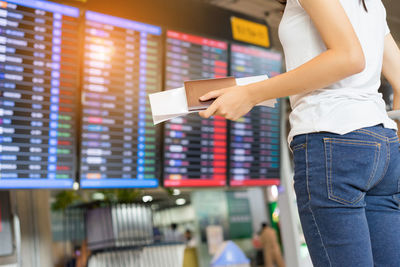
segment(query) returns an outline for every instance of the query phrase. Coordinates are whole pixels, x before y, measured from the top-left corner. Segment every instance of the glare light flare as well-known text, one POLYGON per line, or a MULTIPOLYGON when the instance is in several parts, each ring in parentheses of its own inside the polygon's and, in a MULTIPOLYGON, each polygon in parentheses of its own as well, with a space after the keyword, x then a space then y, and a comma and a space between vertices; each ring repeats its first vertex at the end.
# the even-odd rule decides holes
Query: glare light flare
POLYGON ((95 52, 93 52, 87 53, 87 57, 94 60, 105 61, 109 62, 110 61, 111 61, 112 56, 109 54, 105 52, 99 51, 95 52))
POLYGON ((86 53, 88 58, 102 62, 107 61, 111 61, 112 56, 113 56, 115 51, 114 46, 112 42, 103 42, 103 39, 97 38, 96 38, 89 41, 91 42, 84 47, 88 50, 87 51, 86 53))
POLYGON ((108 64, 104 62, 100 61, 92 60, 85 60, 85 63, 90 67, 102 69, 111 69, 111 64, 108 64))
POLYGON ((101 76, 102 74, 102 70, 93 68, 90 68, 84 71, 90 74, 90 75, 94 75, 101 76))
POLYGON ((90 43, 98 44, 101 45, 105 45, 113 47, 114 45, 113 41, 109 40, 110 39, 106 39, 95 37, 88 37, 84 38, 90 43))
POLYGON ((89 44, 85 46, 87 47, 86 48, 93 52, 109 54, 112 54, 114 51, 114 47, 112 46, 107 46, 96 44, 89 44))

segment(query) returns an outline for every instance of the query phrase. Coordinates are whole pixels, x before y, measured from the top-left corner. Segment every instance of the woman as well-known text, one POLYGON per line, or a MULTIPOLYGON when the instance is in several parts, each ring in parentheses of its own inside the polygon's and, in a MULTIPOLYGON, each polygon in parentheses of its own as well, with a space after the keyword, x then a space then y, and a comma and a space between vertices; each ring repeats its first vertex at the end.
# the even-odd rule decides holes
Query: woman
POLYGON ((378 92, 381 70, 394 89, 394 109, 400 109, 400 51, 392 37, 386 23, 386 11, 380 0, 288 0, 280 26, 279 33, 284 50, 288 72, 265 81, 246 86, 239 86, 210 92, 199 99, 217 98, 211 106, 199 114, 204 118, 219 115, 231 120, 236 120, 245 114, 256 104, 268 99, 290 96, 292 111, 290 117, 291 129, 288 140, 294 155, 295 169, 294 183, 301 222, 314 266, 366 267, 371 266, 399 267, 400 263, 400 156, 396 123, 388 118, 382 97, 378 92))

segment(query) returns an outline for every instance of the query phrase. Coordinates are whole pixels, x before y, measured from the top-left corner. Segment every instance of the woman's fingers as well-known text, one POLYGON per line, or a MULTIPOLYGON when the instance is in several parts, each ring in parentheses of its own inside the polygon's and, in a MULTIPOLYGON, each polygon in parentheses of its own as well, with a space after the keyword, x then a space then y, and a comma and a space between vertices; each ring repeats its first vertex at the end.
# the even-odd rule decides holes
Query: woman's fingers
POLYGON ((216 101, 210 105, 206 110, 202 111, 199 112, 199 115, 204 118, 208 118, 212 116, 217 112, 218 108, 218 104, 216 101))
POLYGON ((216 98, 220 96, 224 93, 224 89, 221 89, 217 90, 211 91, 204 95, 199 98, 201 101, 205 101, 211 99, 216 98))

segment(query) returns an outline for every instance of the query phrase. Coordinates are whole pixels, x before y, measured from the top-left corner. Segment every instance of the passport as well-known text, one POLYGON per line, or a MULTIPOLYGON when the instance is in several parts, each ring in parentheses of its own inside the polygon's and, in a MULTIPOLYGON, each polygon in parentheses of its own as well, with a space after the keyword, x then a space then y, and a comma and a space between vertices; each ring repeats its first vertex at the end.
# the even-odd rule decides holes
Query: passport
POLYGON ((185 89, 188 108, 189 111, 199 111, 207 109, 211 105, 215 99, 211 99, 206 101, 200 101, 199 98, 209 92, 212 91, 229 87, 235 86, 237 85, 235 77, 227 77, 225 78, 219 78, 202 80, 198 80, 188 81, 184 82, 184 87, 185 89))

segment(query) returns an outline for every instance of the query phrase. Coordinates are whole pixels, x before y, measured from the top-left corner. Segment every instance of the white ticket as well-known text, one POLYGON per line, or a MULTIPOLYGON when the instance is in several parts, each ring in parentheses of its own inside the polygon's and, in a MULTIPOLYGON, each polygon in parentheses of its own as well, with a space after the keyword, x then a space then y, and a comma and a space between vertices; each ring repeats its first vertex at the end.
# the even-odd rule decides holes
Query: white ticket
MULTIPOLYGON (((189 114, 190 113, 197 112, 199 111, 189 111, 187 101, 185 89, 183 86, 179 88, 173 89, 156 93, 149 94, 150 103, 154 125, 171 119, 189 114)), ((243 78, 236 78, 236 85, 241 86, 257 82, 268 79, 268 75, 262 75, 258 76, 255 76, 243 78)), ((262 105, 263 106, 274 107, 276 103, 276 99, 273 99, 262 102, 256 106, 262 105)))

